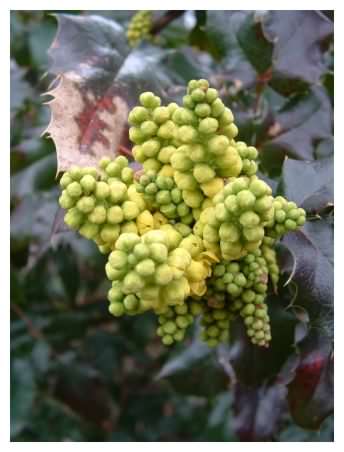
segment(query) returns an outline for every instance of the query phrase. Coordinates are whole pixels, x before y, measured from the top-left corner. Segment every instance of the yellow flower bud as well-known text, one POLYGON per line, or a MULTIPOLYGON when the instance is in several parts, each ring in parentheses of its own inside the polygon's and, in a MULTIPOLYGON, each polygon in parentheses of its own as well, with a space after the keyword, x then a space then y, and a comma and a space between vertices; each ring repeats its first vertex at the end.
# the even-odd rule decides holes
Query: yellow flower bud
POLYGON ((194 282, 197 281, 201 281, 206 279, 208 275, 208 269, 206 265, 205 265, 200 261, 192 260, 190 264, 187 268, 185 274, 187 279, 194 282))
POLYGON ((196 208, 200 207, 203 201, 204 197, 201 191, 197 190, 190 190, 184 189, 182 192, 183 198, 185 202, 189 207, 196 208))
POLYGON ((154 225, 154 229, 160 229, 161 226, 168 223, 168 219, 161 213, 159 212, 155 212, 153 215, 154 225))
POLYGON ((180 242, 179 247, 182 248, 186 249, 190 254, 192 258, 194 258, 198 257, 203 250, 203 243, 201 238, 193 234, 191 234, 185 238, 180 242))
POLYGON ((185 271, 188 266, 190 265, 191 261, 191 256, 189 252, 185 249, 181 248, 177 248, 171 252, 168 258, 168 264, 172 266, 177 268, 178 269, 185 271))
POLYGON ((136 220, 137 228, 140 235, 142 235, 147 232, 154 229, 154 222, 153 215, 147 210, 146 210, 139 214, 136 220))
POLYGON ((163 165, 158 174, 161 176, 173 177, 174 173, 174 170, 172 166, 170 165, 165 165, 167 164, 163 165))
POLYGON ((204 194, 209 197, 211 198, 215 196, 219 191, 223 189, 224 185, 224 183, 223 179, 219 178, 215 178, 206 183, 201 183, 201 188, 204 194))
POLYGON ((131 233, 138 234, 138 231, 136 223, 133 221, 128 221, 121 224, 121 233, 131 233))
POLYGON ((207 286, 205 281, 203 280, 204 281, 191 282, 189 283, 190 289, 190 295, 201 297, 207 292, 207 286))

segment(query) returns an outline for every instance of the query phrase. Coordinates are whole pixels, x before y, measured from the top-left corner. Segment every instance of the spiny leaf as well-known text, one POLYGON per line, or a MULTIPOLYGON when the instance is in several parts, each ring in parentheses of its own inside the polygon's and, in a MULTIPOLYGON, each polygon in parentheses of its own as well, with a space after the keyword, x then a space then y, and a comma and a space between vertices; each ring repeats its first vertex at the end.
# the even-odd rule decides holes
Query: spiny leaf
POLYGON ((126 41, 125 29, 116 22, 95 16, 72 16, 63 14, 58 16, 59 25, 56 37, 49 51, 52 61, 50 71, 57 76, 54 87, 47 94, 54 98, 47 102, 52 112, 50 123, 46 131, 55 142, 58 161, 58 172, 68 169, 73 164, 84 166, 95 166, 102 155, 114 156, 127 133, 127 119, 129 106, 137 103, 138 94, 146 90, 152 90, 161 95, 165 86, 172 84, 168 73, 158 67, 166 52, 150 46, 143 46, 131 52, 126 41))
POLYGON ((69 169, 74 164, 82 166, 96 166, 99 159, 104 155, 113 156, 117 150, 125 124, 128 111, 126 103, 114 93, 105 93, 103 97, 97 99, 91 92, 81 92, 76 82, 62 75, 59 80, 58 86, 47 94, 51 95, 55 98, 48 102, 52 112, 51 121, 45 132, 55 141, 58 163, 58 172, 69 169))
MULTIPOLYGON (((330 221, 323 219, 319 219, 311 222, 307 222, 302 231, 298 231, 291 234, 286 235, 283 241, 292 254, 295 267, 294 275, 292 279, 297 286, 297 296, 293 304, 304 307, 310 314, 311 323, 317 323, 324 336, 333 334, 332 318, 333 310, 333 227, 330 221)), ((290 271, 291 265, 285 265, 284 270, 290 271)))
POLYGON ((212 10, 207 12, 207 22, 204 28, 209 41, 215 42, 219 53, 222 57, 222 71, 225 78, 242 87, 248 87, 255 83, 256 77, 256 72, 247 58, 243 50, 238 43, 238 31, 247 18, 250 13, 249 11, 216 11, 212 10))
POLYGON ((307 93, 290 99, 284 107, 276 114, 275 123, 271 128, 269 132, 271 139, 265 143, 262 149, 263 159, 268 160, 277 150, 281 150, 291 158, 310 160, 314 159, 314 146, 319 140, 330 138, 332 134, 332 109, 328 97, 323 88, 319 87, 314 87, 307 93))
POLYGON ((303 87, 307 84, 315 84, 319 82, 320 77, 326 68, 321 45, 323 41, 329 38, 333 32, 333 23, 323 15, 317 11, 275 11, 270 11, 263 23, 263 28, 267 37, 274 43, 273 58, 273 71, 272 86, 279 91, 288 94, 291 89, 294 90, 299 87, 303 87))
POLYGON ((237 38, 238 38, 238 42, 246 57, 251 64, 256 70, 260 74, 264 73, 271 67, 272 61, 273 46, 272 41, 269 41, 266 36, 263 24, 265 14, 255 12, 248 15, 238 31, 237 38))
POLYGON ((318 212, 328 205, 333 204, 334 199, 333 186, 333 157, 309 162, 290 159, 285 159, 282 172, 282 184, 283 192, 287 198, 309 211, 318 212))

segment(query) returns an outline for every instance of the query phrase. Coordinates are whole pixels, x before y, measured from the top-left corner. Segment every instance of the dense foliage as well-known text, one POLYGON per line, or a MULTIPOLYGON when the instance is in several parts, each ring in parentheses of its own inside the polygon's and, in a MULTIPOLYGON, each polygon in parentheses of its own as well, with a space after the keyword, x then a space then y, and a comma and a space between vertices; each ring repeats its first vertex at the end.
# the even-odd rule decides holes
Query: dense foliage
MULTIPOLYGON (((12 12, 11 19, 11 438, 17 441, 166 441, 261 441, 332 441, 333 381, 333 28, 331 12, 305 11, 240 11, 154 12, 150 18, 154 39, 128 44, 132 12, 112 11, 58 15, 59 27, 56 35, 56 20, 46 13, 12 12), (229 125, 228 132, 240 143, 231 161, 238 159, 246 178, 255 173, 272 188, 276 225, 268 233, 272 240, 304 223, 303 208, 308 219, 300 231, 286 234, 276 252, 267 246, 242 257, 242 265, 217 263, 209 289, 218 309, 208 307, 201 323, 191 321, 198 307, 171 307, 159 316, 159 328, 150 312, 135 317, 115 319, 108 312, 107 293, 111 287, 104 275, 106 248, 122 227, 132 234, 133 220, 144 229, 150 221, 127 190, 139 166, 123 158, 118 168, 111 167, 115 149, 132 161, 132 152, 150 173, 137 179, 138 191, 158 211, 185 230, 210 192, 209 179, 227 177, 225 161, 208 168, 185 165, 185 156, 174 157, 170 163, 180 176, 173 179, 170 172, 157 177, 154 171, 170 158, 168 149, 156 160, 153 142, 140 155, 140 135, 128 131, 127 116, 143 91, 153 91, 167 104, 181 104, 187 82, 192 79, 208 79, 234 114, 236 129, 229 125), (64 211, 57 209, 60 192, 54 176, 76 165, 87 167, 85 173, 70 180, 66 171, 60 182, 67 191, 59 203, 69 210, 80 186, 91 194, 96 174, 91 169, 104 155, 103 166, 108 178, 117 178, 115 206, 111 206, 111 227, 100 229, 83 225, 71 215, 86 237, 96 239, 98 245, 69 231, 63 223, 64 211), (251 320, 243 322, 240 317, 253 318, 259 327, 267 315, 248 302, 245 309, 237 303, 241 315, 231 322, 232 341, 211 349, 197 340, 200 329, 203 338, 212 345, 215 337, 225 340, 229 319, 220 301, 227 290, 249 298, 253 284, 264 292, 267 284, 258 269, 270 274, 271 286, 267 298, 272 340, 269 348, 260 348, 248 339, 251 320), (203 188, 195 194, 187 186, 191 172, 203 188), (51 122, 49 108, 42 106, 40 93, 50 92, 51 122), (166 349, 172 334, 184 341, 166 349), (54 141, 39 137, 49 123, 47 131, 54 141), (55 39, 48 63, 47 48, 55 35, 55 39), (127 136, 137 144, 133 150, 127 136)), ((95 200, 87 195, 78 201, 78 209, 99 222, 107 206, 106 176, 97 188, 95 200)), ((161 108, 143 125, 144 134, 166 140, 171 132, 165 111, 161 108)), ((198 92, 186 100, 199 118, 203 118, 202 133, 211 133, 214 122, 207 103, 194 101, 203 94, 198 92)), ((191 140, 193 132, 182 114, 178 125, 191 140)), ((139 122, 140 112, 128 117, 134 128, 139 122)), ((220 153, 222 143, 214 141, 209 147, 220 153)), ((136 309, 135 299, 129 296, 125 306, 136 309)))

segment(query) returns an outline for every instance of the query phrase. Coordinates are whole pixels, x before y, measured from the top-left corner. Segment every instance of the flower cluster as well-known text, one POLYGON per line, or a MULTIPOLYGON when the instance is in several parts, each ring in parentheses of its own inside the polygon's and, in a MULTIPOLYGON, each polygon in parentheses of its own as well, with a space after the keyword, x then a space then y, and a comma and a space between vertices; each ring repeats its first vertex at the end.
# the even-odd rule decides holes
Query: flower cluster
POLYGON ((157 317, 157 334, 166 346, 184 339, 187 328, 201 315, 201 337, 210 347, 230 340, 231 321, 237 316, 242 318, 252 344, 267 347, 272 339, 267 300, 269 288, 277 292, 279 274, 275 246, 277 240, 290 231, 294 231, 306 222, 305 211, 281 196, 273 197, 271 187, 257 176, 257 149, 235 139, 238 133, 231 110, 225 106, 215 89, 204 79, 189 82, 182 106, 173 103, 163 106, 159 97, 150 92, 141 93, 138 104, 129 113, 129 137, 133 144, 132 154, 135 159, 143 168, 135 175, 126 157, 102 158, 98 168, 72 168, 62 176, 60 183, 63 190, 59 201, 62 208, 66 209, 65 222, 83 236, 96 242, 101 252, 108 255, 105 271, 111 285, 108 295, 110 313, 117 317, 153 311, 157 317))

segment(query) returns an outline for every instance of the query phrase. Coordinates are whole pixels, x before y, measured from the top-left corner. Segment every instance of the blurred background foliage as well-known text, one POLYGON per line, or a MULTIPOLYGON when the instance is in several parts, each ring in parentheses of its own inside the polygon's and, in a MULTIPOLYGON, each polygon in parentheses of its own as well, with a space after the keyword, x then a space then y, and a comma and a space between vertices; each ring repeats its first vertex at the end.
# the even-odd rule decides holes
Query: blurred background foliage
MULTIPOLYGON (((190 337, 185 343, 169 349, 161 345, 155 334, 154 319, 148 314, 134 318, 115 319, 108 314, 106 294, 108 284, 104 276, 105 259, 93 244, 71 232, 54 229, 60 214, 57 209, 56 156, 53 142, 41 136, 50 119, 49 109, 43 105, 41 94, 47 90, 53 78, 48 72, 47 50, 56 32, 56 20, 50 12, 12 11, 11 16, 11 368, 11 437, 13 441, 231 441, 246 440, 297 441, 333 441, 333 418, 328 416, 318 431, 306 430, 296 425, 282 403, 274 423, 264 403, 275 399, 264 397, 272 387, 265 387, 254 394, 254 410, 239 386, 233 390, 218 352, 211 352, 190 337), (263 435, 260 430, 266 422, 275 424, 263 435), (248 414, 242 411, 246 402, 251 407, 248 414), (243 433, 243 425, 249 425, 252 431, 243 433)), ((285 154, 300 163, 298 174, 310 178, 323 168, 333 153, 333 36, 326 27, 332 27, 333 13, 329 11, 318 12, 328 20, 318 26, 316 17, 307 17, 308 41, 293 53, 301 38, 296 34, 270 68, 274 50, 268 39, 256 40, 260 25, 259 17, 250 12, 238 12, 225 16, 223 12, 189 11, 163 29, 155 43, 165 52, 161 70, 174 75, 176 98, 183 93, 182 87, 190 78, 207 77, 219 88, 224 101, 233 109, 242 139, 259 147, 264 176, 275 190, 287 192, 293 188, 289 167, 283 166, 285 154), (301 164, 304 160, 318 162, 309 176, 301 164)), ((134 11, 65 11, 75 15, 98 14, 115 20, 126 27, 134 11)), ((266 32, 280 26, 282 45, 294 18, 291 11, 287 25, 279 23, 276 17, 266 25, 266 32)), ((326 205, 326 224, 332 224, 332 208, 326 205)), ((327 173, 331 183, 331 166, 327 173)), ((318 186, 313 191, 319 198, 318 186)))

